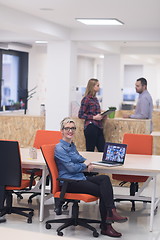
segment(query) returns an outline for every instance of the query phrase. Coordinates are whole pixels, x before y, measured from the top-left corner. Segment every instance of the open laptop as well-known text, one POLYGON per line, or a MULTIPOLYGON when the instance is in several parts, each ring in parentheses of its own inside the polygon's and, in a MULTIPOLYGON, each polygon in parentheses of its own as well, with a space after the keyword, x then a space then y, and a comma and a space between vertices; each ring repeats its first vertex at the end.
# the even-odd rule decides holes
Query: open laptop
POLYGON ((127 146, 126 144, 114 143, 106 142, 105 144, 104 151, 102 159, 102 161, 96 162, 92 162, 93 164, 107 166, 120 166, 124 164, 125 157, 126 153, 127 146))

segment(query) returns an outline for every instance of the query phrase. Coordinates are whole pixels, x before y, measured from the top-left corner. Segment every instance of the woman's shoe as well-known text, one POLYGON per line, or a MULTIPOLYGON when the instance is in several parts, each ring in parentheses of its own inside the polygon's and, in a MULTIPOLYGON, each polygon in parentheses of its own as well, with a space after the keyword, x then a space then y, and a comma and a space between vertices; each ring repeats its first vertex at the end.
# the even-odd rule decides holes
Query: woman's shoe
POLYGON ((118 238, 122 236, 123 235, 115 230, 114 229, 111 224, 107 224, 106 229, 104 230, 105 229, 101 230, 101 234, 104 235, 110 236, 111 237, 115 237, 116 238, 117 237, 118 238))
POLYGON ((118 214, 115 207, 114 209, 113 207, 112 211, 112 215, 113 213, 112 217, 107 217, 106 220, 108 222, 115 222, 122 223, 127 221, 129 219, 126 217, 124 217, 118 214))

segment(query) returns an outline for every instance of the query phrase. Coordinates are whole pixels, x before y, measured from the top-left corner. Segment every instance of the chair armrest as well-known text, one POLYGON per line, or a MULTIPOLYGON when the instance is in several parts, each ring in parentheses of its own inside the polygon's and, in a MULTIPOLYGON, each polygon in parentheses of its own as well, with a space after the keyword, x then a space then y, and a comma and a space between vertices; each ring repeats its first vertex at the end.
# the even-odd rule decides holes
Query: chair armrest
POLYGON ((72 182, 83 181, 85 180, 77 180, 71 179, 61 178, 57 178, 58 181, 63 181, 64 182, 61 187, 60 201, 63 201, 64 200, 64 196, 66 192, 68 184, 68 183, 72 182))
POLYGON ((27 169, 27 173, 31 174, 30 175, 30 182, 29 189, 31 189, 33 185, 33 183, 36 177, 36 174, 35 173, 39 171, 41 171, 41 169, 35 168, 33 169, 27 169))
POLYGON ((83 180, 77 180, 71 179, 61 178, 57 178, 58 181, 63 181, 63 183, 61 187, 61 191, 59 200, 56 205, 56 207, 54 211, 56 212, 56 215, 61 215, 62 213, 62 207, 64 203, 64 199, 65 201, 64 197, 67 189, 67 187, 70 182, 85 181, 83 180))
POLYGON ((40 172, 42 170, 38 168, 34 168, 32 169, 28 169, 27 168, 26 173, 33 174, 34 173, 35 175, 36 172, 40 172))

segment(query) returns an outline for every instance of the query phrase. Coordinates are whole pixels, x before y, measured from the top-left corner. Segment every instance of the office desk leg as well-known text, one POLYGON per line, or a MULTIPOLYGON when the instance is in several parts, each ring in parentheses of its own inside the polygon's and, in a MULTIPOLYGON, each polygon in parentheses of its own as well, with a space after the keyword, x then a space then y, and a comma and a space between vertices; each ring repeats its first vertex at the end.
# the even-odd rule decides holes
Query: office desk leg
POLYGON ((156 190, 156 176, 153 176, 153 186, 152 190, 151 203, 150 218, 150 230, 152 233, 153 227, 153 222, 154 216, 155 204, 156 190))
POLYGON ((47 169, 45 166, 42 171, 42 181, 41 190, 40 205, 40 212, 39 221, 43 221, 44 215, 44 203, 45 193, 46 181, 47 169))

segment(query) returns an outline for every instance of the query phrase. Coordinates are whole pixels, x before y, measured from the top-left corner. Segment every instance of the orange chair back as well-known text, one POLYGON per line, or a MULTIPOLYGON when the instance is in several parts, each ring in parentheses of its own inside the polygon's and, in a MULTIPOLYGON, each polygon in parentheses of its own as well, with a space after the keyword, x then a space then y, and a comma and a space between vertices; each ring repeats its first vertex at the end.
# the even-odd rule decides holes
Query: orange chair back
MULTIPOLYGON (((57 181, 58 175, 58 171, 57 166, 55 161, 54 156, 55 145, 51 144, 53 145, 49 144, 51 145, 44 145, 41 147, 42 153, 43 155, 49 170, 51 176, 52 188, 52 193, 55 198, 59 198, 60 196, 60 187, 58 179, 57 181)), ((77 193, 66 193, 64 197, 65 199, 82 200, 85 202, 89 202, 96 201, 98 198, 94 196, 89 194, 77 193)))
POLYGON ((153 137, 150 135, 138 134, 134 134, 126 133, 125 135, 124 133, 123 142, 125 144, 127 144, 127 153, 130 154, 135 154, 148 155, 152 155, 152 153, 153 137))
POLYGON ((60 131, 56 131, 44 130, 37 130, 35 137, 35 138, 33 146, 34 147, 38 149, 43 145, 52 144, 57 144, 59 142, 62 137, 62 135, 60 131))
MULTIPOLYGON (((125 133, 123 139, 123 143, 127 144, 127 153, 130 154, 151 155, 152 155, 153 137, 150 135, 141 134, 137 134, 125 133)), ((146 176, 140 176, 117 174, 112 174, 112 178, 115 180, 121 181, 132 182, 144 182, 149 178, 146 176)))
POLYGON ((45 145, 41 146, 42 152, 44 157, 49 170, 51 177, 52 175, 51 181, 52 179, 52 192, 54 196, 56 192, 60 191, 59 182, 58 180, 57 182, 58 175, 58 171, 56 163, 54 159, 54 156, 55 144, 48 144, 50 145, 45 145))

